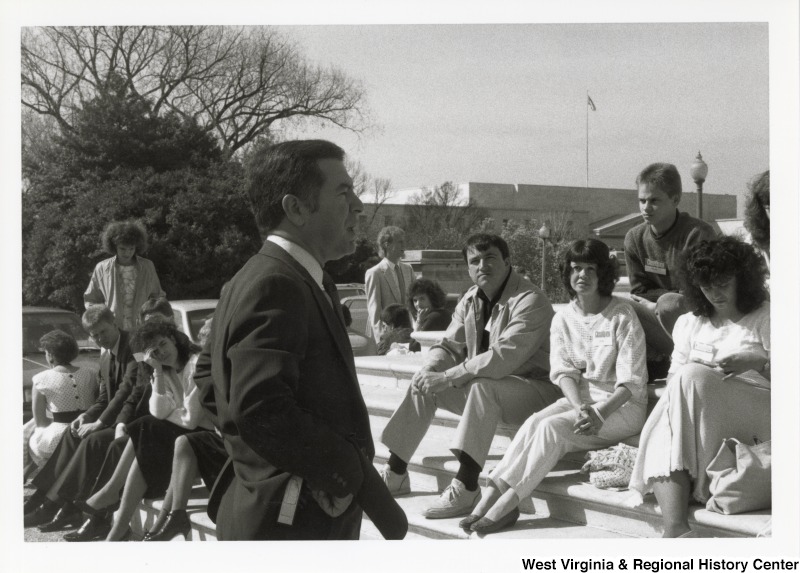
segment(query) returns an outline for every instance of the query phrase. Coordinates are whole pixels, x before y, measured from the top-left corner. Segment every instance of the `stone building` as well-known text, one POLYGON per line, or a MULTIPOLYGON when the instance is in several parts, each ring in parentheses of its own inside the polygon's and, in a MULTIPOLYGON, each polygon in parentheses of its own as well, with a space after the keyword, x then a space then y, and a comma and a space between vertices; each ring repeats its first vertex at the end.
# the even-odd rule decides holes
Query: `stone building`
MULTIPOLYGON (((625 232, 642 221, 638 209, 638 195, 636 189, 624 189, 543 185, 468 182, 457 184, 459 200, 465 203, 471 199, 476 205, 487 210, 499 230, 502 224, 509 221, 541 223, 556 218, 573 227, 577 236, 592 236, 602 239, 613 248, 622 248, 625 232)), ((371 202, 368 195, 361 198, 365 205, 361 221, 372 222, 371 228, 378 229, 386 225, 402 225, 405 206, 420 192, 420 188, 397 189, 381 206, 371 202)), ((704 219, 712 223, 719 219, 731 219, 737 216, 737 199, 736 195, 703 194, 704 219)), ((697 194, 684 190, 679 209, 694 215, 697 211, 697 194)))

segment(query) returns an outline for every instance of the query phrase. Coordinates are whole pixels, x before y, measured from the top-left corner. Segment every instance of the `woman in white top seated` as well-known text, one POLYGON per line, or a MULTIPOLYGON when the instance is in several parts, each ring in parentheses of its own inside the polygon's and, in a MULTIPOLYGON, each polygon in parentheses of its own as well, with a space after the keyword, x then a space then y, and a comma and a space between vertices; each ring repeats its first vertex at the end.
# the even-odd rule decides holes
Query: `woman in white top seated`
POLYGON ((567 452, 607 447, 638 433, 644 422, 647 403, 644 333, 633 309, 627 301, 613 297, 612 292, 618 276, 616 261, 610 256, 608 247, 601 241, 589 239, 576 241, 567 249, 561 264, 563 282, 573 300, 554 317, 551 327, 550 356, 551 380, 561 388, 564 397, 529 418, 519 430, 502 460, 490 475, 491 483, 473 513, 459 523, 462 528, 481 533, 491 533, 513 525, 518 518, 520 501, 529 496, 547 474, 567 452))
POLYGON ((153 368, 151 397, 149 403, 151 415, 140 418, 128 425, 129 441, 113 475, 103 488, 85 501, 84 510, 91 515, 102 518, 120 502, 120 509, 116 514, 106 541, 126 539, 130 534, 129 522, 142 498, 156 498, 164 495, 170 480, 175 441, 180 436, 193 431, 213 430, 213 425, 200 404, 199 390, 193 380, 196 361, 201 348, 194 344, 172 324, 164 322, 147 322, 134 333, 131 343, 133 349, 144 354, 144 361, 153 368), (119 492, 125 485, 121 497, 119 492))
POLYGON ((630 486, 635 493, 634 502, 640 502, 646 493, 653 491, 662 511, 665 537, 697 536, 690 529, 688 521, 689 498, 705 503, 709 498, 709 482, 706 469, 726 438, 735 438, 749 444, 770 439, 770 310, 765 283, 766 265, 753 247, 732 236, 698 243, 687 254, 682 270, 686 281, 685 294, 694 311, 678 318, 673 333, 674 347, 666 390, 645 424, 630 486))

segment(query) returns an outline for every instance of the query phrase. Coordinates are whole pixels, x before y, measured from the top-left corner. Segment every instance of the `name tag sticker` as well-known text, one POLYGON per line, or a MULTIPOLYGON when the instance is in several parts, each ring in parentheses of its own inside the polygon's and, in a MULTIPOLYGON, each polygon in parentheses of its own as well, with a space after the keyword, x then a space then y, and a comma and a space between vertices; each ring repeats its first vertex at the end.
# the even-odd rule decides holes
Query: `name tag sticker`
POLYGON ((699 342, 695 342, 689 357, 694 361, 713 366, 714 362, 715 348, 711 345, 699 342))
POLYGON ((610 331, 595 331, 593 335, 593 341, 595 346, 612 346, 612 337, 610 331))
POLYGON ((657 274, 667 276, 667 271, 666 266, 664 262, 652 260, 648 258, 645 261, 645 271, 657 274))

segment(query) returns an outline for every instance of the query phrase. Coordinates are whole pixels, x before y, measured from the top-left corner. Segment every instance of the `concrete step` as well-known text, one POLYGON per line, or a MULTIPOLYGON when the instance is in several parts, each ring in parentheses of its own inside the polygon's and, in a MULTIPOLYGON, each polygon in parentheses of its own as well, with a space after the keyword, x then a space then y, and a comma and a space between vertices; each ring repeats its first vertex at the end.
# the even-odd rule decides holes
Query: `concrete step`
MULTIPOLYGON (((648 496, 641 506, 634 508, 627 506, 630 492, 602 490, 590 485, 587 475, 579 472, 585 453, 579 452, 565 457, 539 486, 529 499, 523 500, 520 508, 523 513, 572 523, 631 537, 660 537, 662 531, 659 507, 652 496, 648 496)), ((449 451, 453 430, 447 425, 432 426, 409 463, 412 497, 426 498, 425 505, 418 508, 413 520, 422 519, 421 512, 435 495, 446 487, 456 475, 459 463, 449 451)), ((701 537, 753 537, 763 529, 771 518, 770 510, 731 516, 726 516, 707 511, 701 504, 690 507, 690 523, 701 537)), ((488 475, 502 457, 510 441, 506 436, 495 436, 487 461, 479 481, 484 488, 488 484, 488 475)), ((375 465, 379 467, 388 461, 389 450, 377 440, 388 419, 380 415, 372 415, 370 421, 376 441, 375 465)), ((415 509, 414 504, 409 504, 409 509, 415 509)))
MULTIPOLYGON (((187 508, 187 513, 192 524, 191 531, 186 541, 216 541, 216 527, 206 513, 207 506, 208 490, 202 485, 196 485, 192 491, 187 508)), ((141 540, 145 532, 151 529, 162 506, 163 500, 157 500, 145 500, 139 506, 139 510, 131 521, 131 528, 134 539, 141 540)), ((183 537, 179 536, 172 541, 184 541, 183 537)))
POLYGON ((545 539, 549 538, 560 539, 567 538, 574 539, 626 538, 626 535, 569 522, 542 515, 523 514, 514 527, 488 536, 479 535, 472 532, 467 533, 457 525, 463 517, 444 519, 427 519, 421 514, 439 495, 435 493, 414 492, 410 495, 397 498, 398 503, 406 513, 409 523, 409 533, 406 539, 449 539, 478 540, 486 538, 497 539, 545 539))

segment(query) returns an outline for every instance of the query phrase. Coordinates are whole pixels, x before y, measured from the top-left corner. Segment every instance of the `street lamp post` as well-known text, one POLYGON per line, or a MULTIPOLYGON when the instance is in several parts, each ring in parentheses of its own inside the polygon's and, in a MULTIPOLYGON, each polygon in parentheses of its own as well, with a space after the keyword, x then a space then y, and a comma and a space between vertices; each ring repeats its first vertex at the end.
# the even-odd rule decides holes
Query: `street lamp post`
POLYGON ((537 233, 542 240, 542 259, 541 282, 541 287, 542 291, 545 291, 546 285, 546 246, 551 236, 551 230, 545 222, 537 233))
POLYGON ((701 153, 699 151, 690 169, 691 178, 696 182, 698 197, 698 218, 703 219, 702 198, 702 188, 708 172, 708 165, 703 160, 701 153))

